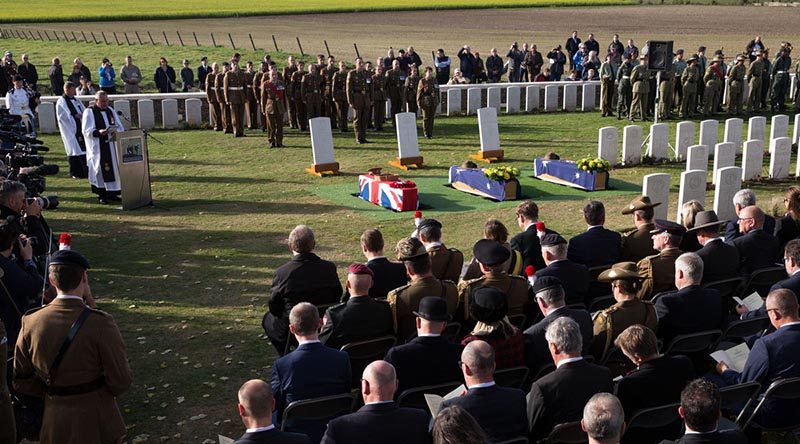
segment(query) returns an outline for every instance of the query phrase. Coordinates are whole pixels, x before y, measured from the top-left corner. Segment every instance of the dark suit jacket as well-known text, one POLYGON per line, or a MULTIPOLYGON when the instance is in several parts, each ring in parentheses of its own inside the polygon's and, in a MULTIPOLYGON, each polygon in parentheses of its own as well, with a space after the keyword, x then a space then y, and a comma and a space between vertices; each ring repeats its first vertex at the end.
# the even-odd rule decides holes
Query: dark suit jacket
POLYGON ((465 410, 472 415, 483 429, 490 442, 504 441, 517 437, 527 435, 528 431, 526 419, 526 405, 525 394, 522 390, 494 385, 490 387, 469 389, 465 395, 447 400, 442 403, 442 409, 451 406, 457 406, 465 410))
MULTIPOLYGON (((280 425, 285 408, 294 401, 347 393, 351 391, 351 367, 347 353, 329 348, 319 343, 300 344, 296 350, 276 360, 272 366, 271 385, 276 405, 273 415, 273 423, 280 425)), ((286 424, 286 430, 304 433, 314 442, 318 442, 325 429, 325 421, 293 421, 286 424)))
MULTIPOLYGON (((535 224, 532 224, 524 231, 514 236, 510 242, 512 249, 520 251, 523 261, 522 267, 523 271, 529 265, 534 266, 535 270, 539 270, 545 268, 544 260, 541 254, 541 248, 540 241, 537 235, 535 224)), ((556 233, 556 232, 546 228, 546 233, 556 233)))
POLYGON ((723 305, 720 293, 716 290, 703 288, 699 286, 689 286, 677 291, 663 294, 654 303, 659 320, 658 336, 663 339, 667 345, 674 336, 721 328, 723 319, 723 305))
POLYGON ((688 434, 675 441, 662 441, 661 444, 745 444, 748 442, 746 437, 740 430, 728 430, 724 431, 717 431, 709 433, 697 434, 688 434))
MULTIPOLYGON (((725 231, 725 242, 731 242, 735 239, 742 236, 738 228, 738 218, 735 218, 728 221, 725 231)), ((763 228, 766 233, 775 233, 776 221, 772 216, 765 214, 765 220, 763 228)))
POLYGON ((782 249, 790 240, 797 239, 800 234, 800 227, 790 215, 786 215, 776 220, 774 231, 774 236, 778 239, 779 245, 782 249))
POLYGON ((395 367, 399 385, 396 395, 400 394, 406 389, 450 382, 457 382, 462 381, 462 375, 458 365, 462 349, 461 345, 449 342, 443 337, 417 337, 405 344, 394 347, 388 351, 385 360, 395 367))
POLYGON ((320 444, 371 444, 377 442, 384 444, 426 444, 431 442, 431 438, 428 432, 429 418, 428 413, 422 410, 409 408, 399 408, 395 402, 365 405, 356 412, 331 420, 320 444))
POLYGON ((373 285, 369 292, 370 298, 386 298, 389 291, 404 285, 408 284, 408 278, 405 267, 402 263, 391 262, 386 257, 370 260, 365 264, 374 272, 373 285))
POLYGON ((547 436, 555 425, 568 422, 581 420, 584 406, 593 395, 600 392, 612 392, 612 379, 611 372, 608 368, 593 364, 583 360, 563 364, 553 372, 544 376, 532 384, 528 406, 528 417, 530 424, 530 441, 534 442, 547 436))
POLYGON ((236 439, 235 444, 311 444, 311 442, 307 436, 302 434, 281 432, 277 428, 265 431, 250 433, 246 433, 237 440, 236 439))
POLYGON ((685 356, 665 356, 644 363, 637 369, 633 371, 617 382, 615 392, 623 406, 626 418, 630 419, 634 413, 639 410, 673 403, 679 401, 681 392, 687 383, 695 376, 693 362, 685 356))
POLYGON ((375 300, 366 295, 357 297, 352 297, 345 303, 329 308, 326 313, 327 321, 323 326, 319 336, 321 342, 330 347, 338 349, 347 344, 353 342, 377 338, 381 336, 394 335, 393 319, 389 304, 382 300, 375 300))
POLYGON ((36 299, 43 286, 43 279, 36 267, 30 261, 27 266, 0 255, 0 270, 3 274, 0 279, 5 286, 5 289, 0 289, 0 319, 5 325, 8 341, 9 349, 13 351, 21 326, 21 318, 31 306, 31 302, 36 299), (8 299, 9 295, 14 305, 8 299))
POLYGON ((740 264, 739 252, 733 245, 727 244, 721 240, 715 240, 708 243, 695 253, 703 260, 704 268, 702 282, 703 284, 724 279, 734 278, 740 276, 739 270, 740 264))
POLYGON ((581 303, 585 303, 589 290, 590 276, 587 267, 568 259, 550 263, 550 265, 535 272, 537 278, 544 276, 554 276, 561 280, 565 293, 566 305, 581 303))
POLYGON ((550 312, 545 318, 530 327, 524 331, 526 346, 526 360, 530 369, 535 372, 538 369, 545 365, 553 362, 549 350, 545 336, 545 332, 547 328, 554 320, 564 316, 568 317, 576 321, 580 327, 583 343, 583 347, 582 354, 588 354, 591 344, 593 336, 593 323, 590 314, 585 310, 563 307, 553 312, 550 312))
POLYGON ((779 247, 778 240, 768 232, 762 229, 750 230, 750 232, 733 240, 732 244, 738 249, 741 263, 741 272, 748 274, 755 270, 775 266, 779 256, 779 247))
POLYGON ((606 229, 603 227, 593 227, 569 240, 568 253, 568 259, 579 264, 582 264, 589 268, 601 265, 609 265, 619 261, 621 249, 621 235, 617 232, 606 229))
POLYGON ((786 279, 780 281, 775 284, 770 288, 770 292, 782 288, 792 290, 796 295, 800 295, 800 273, 796 273, 786 279))

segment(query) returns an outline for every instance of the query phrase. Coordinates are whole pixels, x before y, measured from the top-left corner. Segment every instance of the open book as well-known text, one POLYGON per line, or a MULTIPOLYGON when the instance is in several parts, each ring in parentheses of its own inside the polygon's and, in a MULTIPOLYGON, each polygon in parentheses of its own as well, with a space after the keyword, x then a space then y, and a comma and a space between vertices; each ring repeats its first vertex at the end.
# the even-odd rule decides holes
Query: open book
POLYGON ((748 296, 744 300, 737 297, 732 298, 740 305, 746 307, 750 311, 754 311, 760 309, 764 305, 764 301, 760 295, 756 292, 754 292, 748 296))
POLYGON ((423 394, 429 409, 433 417, 435 417, 441 408, 441 404, 446 400, 454 398, 460 396, 467 388, 462 384, 455 389, 447 394, 443 397, 435 394, 423 394))
POLYGON ((718 362, 724 362, 731 370, 735 370, 737 372, 742 372, 748 357, 750 350, 746 343, 743 343, 726 350, 719 350, 709 355, 718 362))

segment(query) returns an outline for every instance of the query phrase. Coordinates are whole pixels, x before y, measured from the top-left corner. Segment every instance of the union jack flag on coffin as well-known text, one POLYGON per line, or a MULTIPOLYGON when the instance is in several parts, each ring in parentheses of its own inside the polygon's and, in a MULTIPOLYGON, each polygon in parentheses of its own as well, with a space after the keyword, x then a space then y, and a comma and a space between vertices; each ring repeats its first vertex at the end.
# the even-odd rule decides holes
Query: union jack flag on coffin
POLYGON ((376 205, 400 212, 407 211, 415 211, 418 207, 418 191, 414 182, 398 180, 380 180, 380 176, 375 176, 369 175, 360 175, 358 180, 359 186, 359 197, 376 205))

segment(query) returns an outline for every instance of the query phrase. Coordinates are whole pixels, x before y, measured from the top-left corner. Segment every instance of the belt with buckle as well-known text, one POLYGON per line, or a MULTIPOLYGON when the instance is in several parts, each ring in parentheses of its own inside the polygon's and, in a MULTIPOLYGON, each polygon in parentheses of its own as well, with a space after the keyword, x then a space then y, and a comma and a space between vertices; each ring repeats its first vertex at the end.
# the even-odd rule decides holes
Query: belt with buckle
POLYGON ((241 87, 229 87, 228 90, 239 91, 237 90, 242 90, 245 88, 241 87))

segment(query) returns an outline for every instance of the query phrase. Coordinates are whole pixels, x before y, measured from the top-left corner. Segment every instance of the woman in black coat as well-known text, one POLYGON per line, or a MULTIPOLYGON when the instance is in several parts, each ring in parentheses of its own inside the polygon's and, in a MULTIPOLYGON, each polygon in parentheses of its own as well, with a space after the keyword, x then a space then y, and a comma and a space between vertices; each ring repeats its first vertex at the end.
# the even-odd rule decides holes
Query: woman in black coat
POLYGON ((156 69, 154 76, 154 81, 159 92, 162 93, 170 93, 175 92, 176 73, 172 67, 168 65, 167 61, 164 57, 160 57, 160 67, 156 69))
POLYGON ((783 217, 776 219, 774 235, 778 240, 782 251, 784 246, 790 241, 800 236, 800 187, 792 186, 787 191, 784 198, 784 202, 787 212, 783 217))

